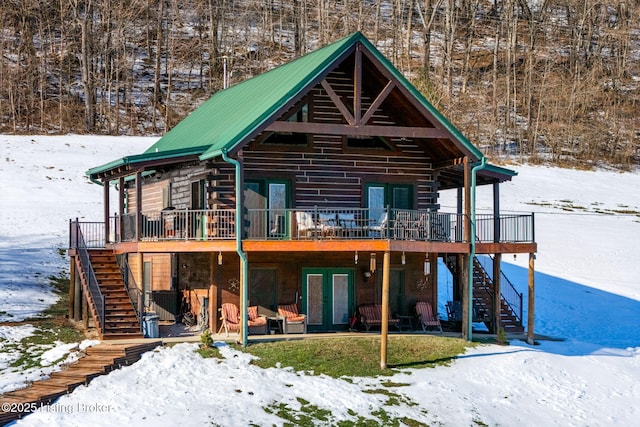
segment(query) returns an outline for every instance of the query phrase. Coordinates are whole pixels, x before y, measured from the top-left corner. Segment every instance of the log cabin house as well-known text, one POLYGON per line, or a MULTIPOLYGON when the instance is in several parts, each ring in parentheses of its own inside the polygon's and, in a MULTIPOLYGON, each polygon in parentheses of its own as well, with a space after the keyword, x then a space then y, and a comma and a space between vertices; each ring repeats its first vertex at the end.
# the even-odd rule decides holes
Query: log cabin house
MULTIPOLYGON (((438 260, 452 274, 452 294, 462 309, 460 326, 463 337, 470 338, 475 309, 482 308, 484 321, 491 330, 526 331, 533 338, 533 261, 536 250, 533 215, 500 214, 499 185, 517 175, 511 170, 488 164, 480 151, 438 111, 360 32, 215 94, 142 154, 128 156, 88 170, 90 179, 104 187, 104 220, 97 223, 70 222, 72 284, 70 313, 77 318, 84 305, 104 339, 140 334, 140 315, 152 310, 163 320, 179 315, 184 294, 196 315, 205 315, 213 333, 220 327, 218 311, 225 302, 237 304, 242 312, 255 305, 261 313, 274 315, 279 304, 293 304, 306 316, 307 332, 347 330, 358 306, 377 303, 392 316, 413 316, 417 300, 438 308, 438 260), (530 254, 528 326, 522 318, 522 297, 500 271, 501 255, 506 254, 530 254), (475 186, 493 185, 494 213, 475 213, 475 186), (457 212, 443 212, 439 206, 439 191, 457 189, 457 212), (492 255, 492 267, 483 266, 476 255, 492 255), (110 201, 110 188, 117 188, 118 201, 110 201), (118 212, 110 212, 110 203, 118 206, 118 212)), ((244 324, 241 331, 246 341, 247 330, 244 324)))

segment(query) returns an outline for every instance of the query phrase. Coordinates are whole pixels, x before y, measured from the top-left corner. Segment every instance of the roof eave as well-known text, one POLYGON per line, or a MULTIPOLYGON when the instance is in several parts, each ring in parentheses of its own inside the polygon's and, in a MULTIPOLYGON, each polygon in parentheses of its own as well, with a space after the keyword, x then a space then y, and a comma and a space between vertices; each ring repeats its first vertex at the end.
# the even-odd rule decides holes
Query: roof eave
POLYGON ((99 176, 123 167, 129 167, 135 169, 137 169, 147 163, 160 161, 163 160, 174 160, 178 161, 183 158, 196 155, 201 155, 205 151, 203 147, 196 147, 194 148, 168 151, 166 151, 155 153, 146 153, 135 155, 127 156, 100 166, 92 168, 84 173, 91 178, 99 176))

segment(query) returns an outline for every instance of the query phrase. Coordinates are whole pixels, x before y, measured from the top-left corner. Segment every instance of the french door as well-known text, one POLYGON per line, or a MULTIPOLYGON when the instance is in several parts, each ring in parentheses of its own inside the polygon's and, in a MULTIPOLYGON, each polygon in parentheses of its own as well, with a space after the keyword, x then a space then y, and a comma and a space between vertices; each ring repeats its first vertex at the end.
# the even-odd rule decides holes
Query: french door
POLYGON ((245 183, 245 206, 250 211, 249 216, 249 222, 248 237, 253 238, 282 238, 288 236, 289 231, 286 210, 289 204, 289 184, 285 181, 257 180, 247 180, 245 183))
POLYGON ((353 269, 335 268, 305 268, 302 275, 303 279, 303 305, 306 309, 308 331, 326 331, 345 330, 349 328, 349 319, 352 314, 354 301, 353 269))

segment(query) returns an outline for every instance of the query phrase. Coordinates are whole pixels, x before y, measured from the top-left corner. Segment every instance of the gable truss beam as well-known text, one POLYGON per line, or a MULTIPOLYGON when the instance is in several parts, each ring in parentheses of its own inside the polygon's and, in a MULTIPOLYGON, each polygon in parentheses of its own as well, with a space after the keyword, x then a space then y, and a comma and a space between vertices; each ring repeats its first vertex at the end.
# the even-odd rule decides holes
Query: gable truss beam
POLYGON ((329 84, 326 79, 323 79, 321 83, 322 86, 325 90, 330 98, 342 114, 343 116, 350 125, 354 125, 356 124, 355 120, 353 116, 337 94, 329 84))
POLYGON ((353 98, 354 102, 353 109, 354 113, 355 125, 361 125, 362 113, 361 109, 362 89, 362 44, 357 44, 355 52, 354 79, 354 91, 353 98))
POLYGON ((267 127, 265 131, 276 132, 284 132, 325 135, 358 136, 376 136, 394 138, 423 138, 427 139, 448 138, 449 134, 444 130, 436 128, 414 127, 390 126, 368 125, 357 125, 334 124, 277 121, 267 127))
POLYGON ((361 124, 366 124, 384 101, 390 93, 396 86, 393 81, 389 81, 378 96, 376 98, 364 115, 361 120, 361 124))
POLYGON ((330 98, 346 120, 348 124, 358 126, 366 124, 391 92, 396 86, 395 82, 391 78, 389 81, 378 95, 366 112, 362 116, 362 52, 361 45, 358 45, 355 52, 354 78, 353 107, 353 115, 349 110, 325 78, 320 82, 330 98))

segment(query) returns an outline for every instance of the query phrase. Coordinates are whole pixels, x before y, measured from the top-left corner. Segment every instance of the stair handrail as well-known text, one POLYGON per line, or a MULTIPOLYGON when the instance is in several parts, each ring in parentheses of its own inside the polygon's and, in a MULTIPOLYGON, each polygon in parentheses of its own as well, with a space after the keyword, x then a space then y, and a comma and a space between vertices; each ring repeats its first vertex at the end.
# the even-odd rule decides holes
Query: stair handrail
MULTIPOLYGON (((501 280, 500 292, 503 300, 510 309, 518 321, 522 324, 523 314, 523 293, 519 292, 501 269, 500 268, 501 280), (505 283, 508 286, 504 286, 505 283)), ((488 255, 493 262, 494 256, 488 255)))
POLYGON ((98 321, 100 325, 100 330, 104 333, 105 323, 105 299, 100 289, 90 258, 89 252, 77 217, 75 221, 70 221, 70 248, 75 249, 79 256, 80 266, 85 275, 88 288, 95 306, 95 310, 98 317, 98 321))
POLYGON ((128 262, 128 257, 125 255, 117 258, 117 262, 120 269, 120 272, 124 282, 124 287, 128 295, 134 309, 135 314, 141 329, 143 329, 141 308, 143 307, 142 294, 136 283, 135 279, 128 262))
MULTIPOLYGON (((475 267, 477 266, 482 274, 486 277, 492 280, 492 278, 479 260, 477 256, 474 256, 473 262, 475 267)), ((493 298, 495 294, 491 287, 482 286, 481 291, 488 295, 492 303, 491 305, 493 306, 493 298)), ((493 311, 492 309, 490 314, 489 312, 489 317, 493 319, 495 315, 494 309, 493 311)), ((476 270, 474 267, 473 271, 475 272, 476 270)), ((474 284, 475 282, 475 278, 474 276, 474 284)))

